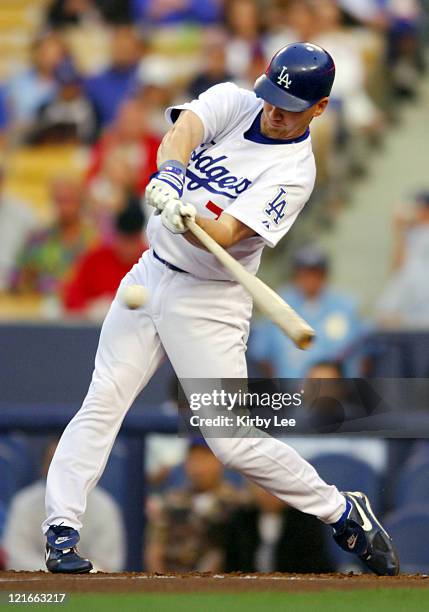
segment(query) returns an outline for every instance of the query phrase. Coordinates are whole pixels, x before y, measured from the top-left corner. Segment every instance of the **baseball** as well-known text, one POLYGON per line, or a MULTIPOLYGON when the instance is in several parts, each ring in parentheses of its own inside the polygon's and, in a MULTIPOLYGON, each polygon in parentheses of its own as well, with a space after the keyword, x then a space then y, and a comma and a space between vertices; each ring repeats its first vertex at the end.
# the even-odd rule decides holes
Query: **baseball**
POLYGON ((149 295, 147 288, 141 285, 130 285, 123 288, 121 292, 121 298, 124 305, 128 308, 133 310, 142 307, 147 302, 149 295))

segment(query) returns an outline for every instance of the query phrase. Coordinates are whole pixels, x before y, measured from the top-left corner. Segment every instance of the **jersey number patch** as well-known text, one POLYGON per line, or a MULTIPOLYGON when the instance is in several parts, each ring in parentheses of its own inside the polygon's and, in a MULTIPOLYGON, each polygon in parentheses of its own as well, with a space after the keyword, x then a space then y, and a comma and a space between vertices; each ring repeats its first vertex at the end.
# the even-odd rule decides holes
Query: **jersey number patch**
POLYGON ((280 187, 279 191, 273 199, 269 202, 267 204, 263 212, 273 221, 275 225, 279 225, 286 215, 285 209, 287 205, 286 194, 286 190, 282 187, 280 187))

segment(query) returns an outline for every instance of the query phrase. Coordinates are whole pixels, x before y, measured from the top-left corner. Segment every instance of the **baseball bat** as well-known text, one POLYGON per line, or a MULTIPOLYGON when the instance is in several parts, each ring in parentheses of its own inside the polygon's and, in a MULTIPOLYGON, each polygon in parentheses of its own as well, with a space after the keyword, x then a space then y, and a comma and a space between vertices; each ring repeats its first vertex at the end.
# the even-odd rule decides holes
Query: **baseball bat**
POLYGON ((254 303, 263 314, 274 323, 279 326, 286 335, 290 337, 299 349, 308 349, 315 337, 315 332, 309 324, 273 290, 257 277, 249 272, 198 225, 193 221, 188 220, 186 223, 187 227, 191 232, 219 261, 248 292, 252 296, 254 303))

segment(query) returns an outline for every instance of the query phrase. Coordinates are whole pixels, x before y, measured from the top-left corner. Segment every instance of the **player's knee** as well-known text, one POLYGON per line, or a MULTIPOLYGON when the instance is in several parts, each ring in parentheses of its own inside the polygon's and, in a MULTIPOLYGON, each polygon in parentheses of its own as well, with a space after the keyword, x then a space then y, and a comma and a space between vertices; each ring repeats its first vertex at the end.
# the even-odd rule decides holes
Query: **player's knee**
POLYGON ((116 383, 110 376, 106 376, 102 378, 94 378, 91 383, 88 395, 93 398, 97 398, 101 402, 111 401, 118 396, 118 389, 116 383))
POLYGON ((107 412, 112 409, 119 409, 128 408, 135 396, 137 384, 134 372, 130 372, 128 368, 117 367, 111 372, 108 371, 100 373, 96 371, 93 376, 85 403, 95 404, 105 408, 107 412))

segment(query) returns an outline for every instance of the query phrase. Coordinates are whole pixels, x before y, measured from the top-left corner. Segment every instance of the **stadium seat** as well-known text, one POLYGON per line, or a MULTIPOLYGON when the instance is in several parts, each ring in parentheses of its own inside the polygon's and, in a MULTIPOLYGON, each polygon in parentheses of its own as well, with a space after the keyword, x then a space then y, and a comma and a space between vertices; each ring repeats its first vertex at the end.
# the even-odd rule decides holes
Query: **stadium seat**
POLYGON ((22 148, 12 153, 9 161, 8 172, 5 178, 5 191, 13 196, 30 204, 41 222, 49 222, 52 217, 52 209, 50 203, 50 183, 55 177, 63 175, 66 170, 67 175, 77 178, 82 178, 87 159, 85 154, 82 150, 72 146, 59 146, 29 147, 22 148))
POLYGON ((0 542, 3 534, 3 531, 6 520, 6 509, 4 505, 0 502, 0 542))
POLYGON ((427 541, 427 535, 429 531, 429 503, 425 506, 415 506, 402 509, 391 513, 385 517, 383 524, 394 540, 400 559, 401 573, 428 573, 429 565, 429 547, 425 544, 427 541))
POLYGON ((17 488, 23 487, 31 483, 34 479, 38 477, 37 468, 31 457, 29 446, 29 440, 25 435, 17 433, 13 433, 4 436, 0 436, 0 447, 7 448, 12 453, 11 458, 13 462, 13 468, 15 475, 17 488))
POLYGON ((122 439, 118 439, 115 443, 103 474, 99 482, 99 485, 112 495, 116 502, 123 508, 126 502, 127 484, 126 474, 128 454, 126 444, 122 439))
POLYGON ((14 468, 16 463, 14 461, 15 457, 13 451, 4 442, 0 442, 0 502, 4 504, 7 507, 18 487, 17 482, 17 474, 14 468))
POLYGON ((406 463, 413 454, 416 447, 416 443, 414 439, 398 438, 386 440, 388 448, 388 456, 386 470, 386 490, 383 496, 383 510, 386 512, 396 509, 396 498, 395 500, 398 481, 398 475, 406 463))
POLYGON ((425 459, 425 460, 429 461, 429 439, 421 439, 416 441, 413 447, 413 455, 416 459, 421 460, 425 459))
POLYGON ((340 491, 363 491, 369 498, 374 511, 378 512, 380 508, 382 479, 378 473, 367 463, 363 460, 341 454, 331 454, 319 455, 310 461, 318 472, 320 476, 330 484, 335 484, 340 491))
POLYGON ((398 478, 395 497, 396 504, 396 508, 403 508, 417 504, 429 504, 429 454, 422 450, 412 457, 398 474, 398 478))

